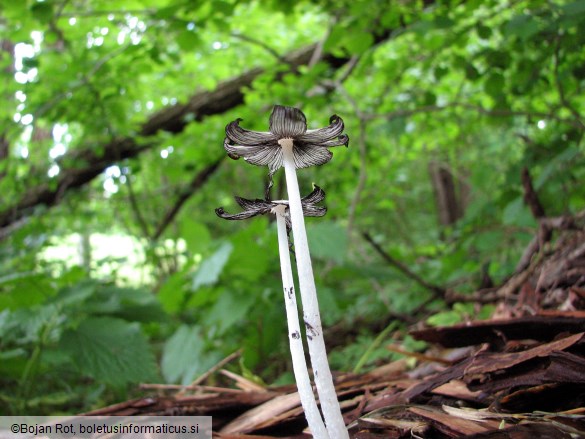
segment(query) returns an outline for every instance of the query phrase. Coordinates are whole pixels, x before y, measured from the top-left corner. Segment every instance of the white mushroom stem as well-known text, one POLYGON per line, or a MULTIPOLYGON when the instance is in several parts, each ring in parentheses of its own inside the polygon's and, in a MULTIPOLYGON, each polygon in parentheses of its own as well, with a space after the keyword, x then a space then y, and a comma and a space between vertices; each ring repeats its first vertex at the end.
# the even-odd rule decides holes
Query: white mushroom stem
POLYGON ((330 439, 318 409, 312 388, 305 359, 302 337, 295 294, 293 277, 290 259, 285 217, 286 205, 279 205, 272 208, 272 213, 276 213, 280 262, 287 318, 290 347, 294 374, 301 402, 309 428, 314 438, 319 439, 330 439))
POLYGON ((285 171, 289 204, 296 256, 300 291, 302 301, 304 322, 306 330, 307 340, 314 377, 328 433, 331 438, 340 439, 350 439, 342 416, 329 366, 324 340, 312 267, 305 227, 300 194, 293 154, 293 139, 281 139, 277 142, 281 145, 283 152, 283 164, 285 171))

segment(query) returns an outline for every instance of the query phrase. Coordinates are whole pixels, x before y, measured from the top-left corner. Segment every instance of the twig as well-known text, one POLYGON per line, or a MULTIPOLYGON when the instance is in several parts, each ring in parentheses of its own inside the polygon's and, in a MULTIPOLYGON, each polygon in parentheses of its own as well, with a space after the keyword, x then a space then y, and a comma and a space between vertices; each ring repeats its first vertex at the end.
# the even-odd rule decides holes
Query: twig
POLYGON ((425 106, 407 110, 397 110, 390 113, 382 114, 368 114, 364 116, 369 120, 378 119, 394 120, 393 119, 408 117, 420 113, 439 112, 454 108, 462 108, 475 111, 481 114, 493 117, 505 117, 516 116, 535 117, 553 120, 573 126, 582 129, 583 125, 573 119, 562 118, 551 113, 540 112, 536 111, 520 110, 495 109, 491 110, 478 105, 457 102, 453 102, 442 106, 433 105, 425 106))
POLYGON ((220 369, 219 373, 230 379, 234 381, 238 387, 245 391, 251 391, 268 392, 264 385, 261 385, 253 381, 233 372, 229 371, 225 369, 220 369))
MULTIPOLYGON (((552 238, 552 229, 545 226, 544 222, 540 222, 538 232, 523 253, 515 269, 515 273, 520 273, 529 266, 534 255, 540 251, 544 244, 552 238)), ((523 197, 524 201, 531 211, 534 218, 538 220, 546 218, 546 214, 543 206, 534 188, 531 176, 528 169, 524 166, 521 176, 524 193, 523 197)))
POLYGON ((446 300, 447 291, 443 288, 439 286, 431 284, 427 282, 399 261, 395 259, 382 249, 367 232, 363 232, 362 235, 386 262, 400 271, 406 276, 413 280, 420 285, 431 292, 435 298, 446 300))
MULTIPOLYGON (((33 113, 34 119, 38 119, 63 100, 69 99, 68 96, 72 93, 83 87, 91 87, 91 79, 103 66, 114 58, 123 53, 127 49, 133 45, 127 44, 107 54, 94 63, 94 64, 90 71, 82 75, 81 79, 77 83, 61 93, 57 94, 38 107, 33 113)), ((100 104, 102 111, 104 106, 98 89, 97 94, 95 88, 90 89, 96 97, 96 103, 100 104)))
POLYGON ((322 59, 324 46, 326 42, 330 35, 332 26, 336 23, 334 23, 328 27, 323 38, 319 41, 317 43, 308 64, 309 69, 311 69, 322 59))
POLYGON ((233 33, 229 34, 234 38, 239 39, 243 41, 251 43, 260 47, 266 51, 271 55, 277 59, 280 63, 289 64, 289 62, 274 49, 264 42, 243 34, 238 33, 233 33))
POLYGON ((216 160, 199 172, 193 179, 188 186, 179 196, 172 207, 167 211, 152 237, 153 241, 160 238, 166 229, 172 222, 184 204, 193 194, 196 190, 203 186, 206 182, 217 169, 225 157, 223 156, 216 160))
POLYGON ((12 233, 29 222, 29 218, 27 217, 22 217, 24 218, 20 218, 17 220, 12 222, 6 226, 4 227, 0 227, 0 241, 1 241, 8 237, 12 233))
POLYGON ((149 390, 181 390, 181 392, 177 393, 177 396, 182 396, 183 390, 199 390, 212 392, 242 394, 244 391, 240 389, 235 389, 212 386, 196 385, 192 385, 186 386, 174 384, 157 384, 141 383, 139 386, 140 389, 149 390))
POLYGON ((196 379, 188 386, 183 387, 183 389, 176 395, 181 395, 185 393, 186 390, 199 386, 203 382, 211 375, 217 371, 236 358, 242 355, 242 351, 243 350, 239 349, 226 357, 216 364, 211 368, 196 379))
POLYGON ((543 206, 535 190, 533 185, 531 176, 527 167, 524 167, 522 170, 521 176, 524 192, 524 200, 526 204, 531 210, 532 214, 535 219, 546 217, 546 214, 543 206))
POLYGON ((127 185, 129 198, 131 207, 137 222, 139 226, 144 237, 148 238, 150 235, 148 225, 146 222, 138 205, 131 181, 131 175, 127 175, 126 181, 127 185))
POLYGON ((129 14, 134 15, 138 15, 143 14, 148 15, 152 15, 156 13, 158 9, 152 8, 146 8, 141 10, 137 9, 107 10, 93 10, 89 11, 85 10, 77 10, 69 12, 60 13, 59 17, 67 18, 72 17, 76 18, 81 17, 95 17, 113 15, 125 15, 129 14))
POLYGON ((553 230, 564 230, 579 229, 577 223, 585 217, 585 211, 582 211, 572 216, 548 217, 537 218, 539 222, 539 228, 536 236, 531 241, 524 251, 515 269, 514 274, 516 275, 528 268, 535 254, 539 252, 543 245, 551 239, 553 230))
POLYGON ((336 82, 340 84, 342 84, 349 77, 356 67, 360 59, 360 57, 356 55, 353 55, 348 62, 343 72, 339 78, 337 78, 336 82))

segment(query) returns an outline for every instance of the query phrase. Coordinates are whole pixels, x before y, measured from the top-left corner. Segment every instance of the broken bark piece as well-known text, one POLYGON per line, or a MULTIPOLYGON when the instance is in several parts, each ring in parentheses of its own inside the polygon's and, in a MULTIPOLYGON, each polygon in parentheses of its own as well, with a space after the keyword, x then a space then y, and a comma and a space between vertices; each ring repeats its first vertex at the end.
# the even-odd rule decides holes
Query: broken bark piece
POLYGON ((470 390, 464 382, 460 380, 453 380, 436 388, 431 392, 434 394, 451 397, 458 400, 475 402, 479 402, 481 395, 481 391, 474 391, 470 390))
MULTIPOLYGON (((461 435, 467 435, 479 433, 487 431, 491 429, 489 424, 485 425, 481 425, 480 423, 449 415, 438 409, 427 407, 409 407, 409 411, 422 417, 434 421, 433 426, 438 430, 450 437, 461 437, 461 435)), ((496 425, 491 427, 497 427, 497 422, 496 425)))
POLYGON ((471 365, 465 371, 465 375, 483 374, 508 368, 537 357, 548 357, 554 351, 561 351, 583 340, 584 334, 580 333, 552 342, 543 344, 530 349, 518 352, 504 353, 481 352, 473 358, 471 365))
POLYGON ((512 413, 534 411, 557 412, 583 404, 585 395, 585 385, 569 383, 549 383, 527 388, 523 388, 501 398, 497 403, 497 409, 512 413))
POLYGON ((581 383, 585 385, 585 358, 568 352, 560 351, 551 352, 550 358, 551 360, 551 364, 547 369, 544 377, 551 381, 581 383))
POLYGON ((548 439, 572 439, 571 435, 549 424, 543 423, 531 423, 527 424, 523 424, 504 429, 491 431, 477 434, 465 436, 464 439, 548 439))
POLYGON ((439 344, 445 347, 459 347, 487 343, 500 343, 509 340, 517 340, 532 339, 542 341, 549 341, 564 332, 573 334, 585 332, 585 320, 581 317, 574 317, 569 313, 556 316, 543 316, 539 315, 502 320, 482 321, 457 325, 449 327, 429 328, 409 332, 416 339, 439 344))
POLYGON ((266 402, 242 414, 220 430, 220 433, 232 434, 243 433, 248 433, 256 430, 260 427, 265 427, 269 425, 269 421, 281 414, 292 409, 300 406, 300 398, 298 392, 286 395, 282 395, 266 402))

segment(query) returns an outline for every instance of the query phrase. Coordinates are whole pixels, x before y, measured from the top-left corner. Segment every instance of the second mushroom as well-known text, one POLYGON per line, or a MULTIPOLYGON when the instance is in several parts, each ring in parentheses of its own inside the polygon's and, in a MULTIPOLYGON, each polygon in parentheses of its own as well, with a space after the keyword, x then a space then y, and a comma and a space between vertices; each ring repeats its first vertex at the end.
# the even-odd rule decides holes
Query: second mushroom
POLYGON ((266 192, 266 200, 248 200, 240 198, 235 199, 245 210, 241 214, 228 215, 221 208, 216 210, 217 215, 227 219, 242 219, 268 212, 276 214, 279 234, 279 243, 281 266, 289 324, 293 365, 302 404, 313 435, 318 438, 344 439, 349 437, 341 412, 327 358, 309 249, 303 216, 323 216, 326 210, 313 204, 324 199, 324 194, 318 187, 308 196, 301 200, 296 169, 327 163, 333 157, 329 147, 348 145, 349 137, 343 133, 344 125, 342 119, 335 115, 330 118, 330 126, 320 129, 308 130, 305 116, 299 109, 277 105, 270 116, 270 132, 249 131, 238 126, 241 118, 227 125, 224 147, 230 157, 236 159, 242 157, 251 164, 269 166, 270 183, 266 192), (301 366, 302 341, 295 325, 299 327, 295 301, 294 311, 296 322, 292 310, 294 287, 288 251, 283 255, 288 247, 286 240, 287 227, 292 228, 303 311, 303 317, 312 368, 326 427, 326 432, 316 406, 309 381, 307 390, 308 373, 303 355, 301 366), (270 201, 268 197, 273 175, 280 167, 284 167, 289 201, 270 201), (300 344, 293 341, 299 335, 300 344), (292 350, 296 343, 301 349, 292 350))

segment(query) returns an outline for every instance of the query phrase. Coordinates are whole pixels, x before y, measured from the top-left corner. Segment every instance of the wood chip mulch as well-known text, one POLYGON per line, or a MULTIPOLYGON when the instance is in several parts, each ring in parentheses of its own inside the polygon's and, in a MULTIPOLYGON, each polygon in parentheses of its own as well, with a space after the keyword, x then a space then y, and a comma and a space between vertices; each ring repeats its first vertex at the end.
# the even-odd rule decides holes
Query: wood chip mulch
MULTIPOLYGON (((341 374, 336 376, 336 387, 346 422, 352 438, 366 439, 385 438, 489 438, 526 439, 547 438, 556 439, 585 437, 585 230, 573 221, 570 227, 562 227, 554 239, 534 247, 535 255, 524 255, 522 267, 501 286, 476 293, 480 297, 492 297, 498 309, 491 320, 466 323, 450 327, 414 329, 410 334, 417 339, 427 341, 432 346, 425 353, 384 365, 366 374, 341 374), (415 357, 418 364, 413 368, 409 366, 415 357)), ((234 383, 233 388, 204 386, 201 382, 188 389, 162 385, 145 386, 153 395, 93 411, 90 415, 212 415, 215 438, 229 439, 289 437, 310 438, 295 386, 263 387, 222 369, 216 373, 227 375, 234 383)))

